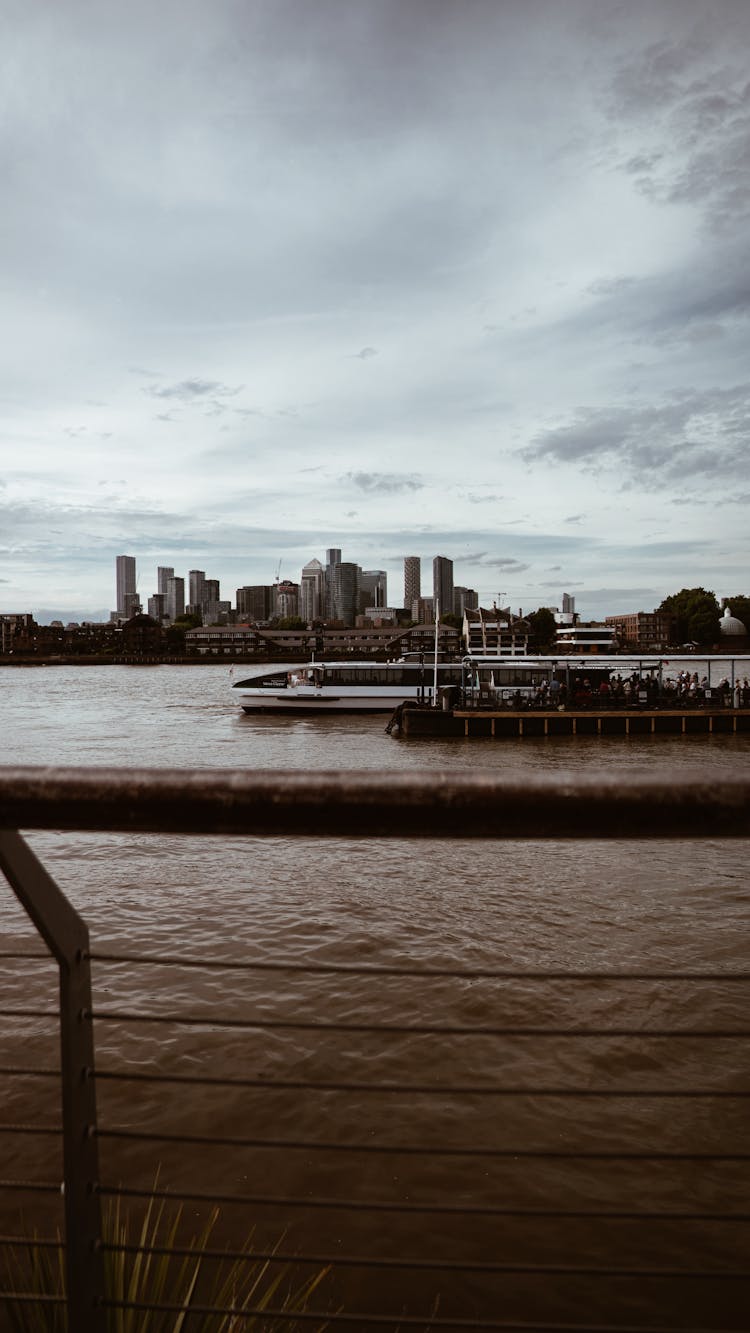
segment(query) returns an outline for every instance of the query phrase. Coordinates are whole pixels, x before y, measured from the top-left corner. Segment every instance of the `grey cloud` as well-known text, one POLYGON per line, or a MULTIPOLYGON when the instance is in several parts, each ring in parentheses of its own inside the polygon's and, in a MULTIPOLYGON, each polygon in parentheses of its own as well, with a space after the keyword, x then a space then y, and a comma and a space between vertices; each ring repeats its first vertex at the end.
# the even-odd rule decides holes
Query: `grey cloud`
POLYGON ((483 557, 480 561, 481 566, 515 573, 527 570, 530 566, 513 558, 505 557, 483 557))
POLYGON ((233 397, 244 388, 243 384, 233 388, 214 381, 191 378, 180 382, 160 387, 152 386, 144 387, 143 392, 153 397, 171 399, 187 402, 209 396, 233 397))
POLYGON ((610 297, 621 293, 634 285, 636 281, 633 277, 624 275, 598 279, 589 284, 586 289, 589 294, 599 297, 610 297))
POLYGON ((394 494, 406 492, 415 492, 423 488, 424 482, 417 477, 393 474, 366 472, 347 472, 346 478, 367 494, 394 494))
POLYGON ((571 515, 565 518, 563 521, 568 524, 574 524, 579 523, 587 516, 584 514, 574 514, 576 515, 571 515))
POLYGON ((656 42, 626 60, 615 75, 610 86, 610 112, 615 120, 641 125, 647 139, 657 135, 670 151, 647 150, 629 156, 620 168, 633 177, 637 188, 650 198, 663 203, 692 203, 700 206, 714 229, 738 228, 750 210, 750 87, 746 75, 746 60, 738 57, 738 51, 746 49, 746 29, 740 21, 735 27, 730 20, 718 37, 697 25, 686 37, 656 42))
POLYGON ((370 346, 366 346, 356 353, 351 354, 353 358, 358 359, 366 360, 378 355, 378 349, 370 346))
POLYGON ((555 460, 597 470, 616 466, 624 480, 640 483, 668 481, 676 485, 701 476, 713 481, 744 475, 746 464, 746 443, 750 429, 750 385, 740 385, 730 389, 685 392, 657 405, 617 407, 610 410, 582 409, 571 423, 541 433, 520 454, 527 461, 555 460))

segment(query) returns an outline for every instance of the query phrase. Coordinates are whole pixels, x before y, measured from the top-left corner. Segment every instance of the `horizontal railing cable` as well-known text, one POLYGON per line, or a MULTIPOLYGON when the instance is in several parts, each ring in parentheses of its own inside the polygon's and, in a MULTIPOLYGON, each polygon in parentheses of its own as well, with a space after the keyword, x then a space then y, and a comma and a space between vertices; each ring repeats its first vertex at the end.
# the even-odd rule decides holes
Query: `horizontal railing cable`
POLYGON ((7 1247, 13 1247, 17 1246, 26 1248, 30 1246, 34 1248, 53 1249, 61 1249, 64 1243, 60 1237, 43 1237, 35 1234, 31 1237, 24 1235, 0 1234, 0 1246, 7 1247))
POLYGON ((750 1098, 750 1089, 700 1088, 603 1088, 523 1085, 511 1086, 479 1084, 428 1084, 397 1082, 374 1083, 355 1081, 300 1079, 241 1078, 222 1076, 175 1074, 148 1074, 130 1070, 97 1069, 95 1077, 99 1080, 247 1088, 328 1092, 354 1091, 376 1095, 476 1096, 513 1097, 608 1098, 700 1098, 740 1100, 750 1098))
POLYGON ((0 1190, 19 1192, 38 1192, 62 1195, 63 1191, 62 1182, 38 1181, 31 1181, 19 1179, 0 1179, 0 1190))
POLYGON ((56 1069, 33 1067, 7 1066, 0 1066, 0 1075, 5 1076, 34 1077, 60 1079, 60 1070, 56 1069))
MULTIPOLYGON (((190 1311, 194 1314, 230 1316, 235 1320, 262 1317, 279 1321, 323 1321, 324 1326, 331 1324, 348 1324, 365 1331, 371 1324, 396 1330, 406 1326, 429 1330, 437 1328, 468 1330, 490 1330, 520 1333, 726 1333, 726 1329, 693 1326, 677 1330, 674 1325, 588 1323, 536 1321, 408 1315, 381 1315, 364 1312, 351 1313, 307 1310, 292 1311, 262 1306, 249 1307, 243 1311, 231 1306, 226 1307, 196 1304, 191 1304, 190 1311)), ((147 1310, 162 1313, 183 1313, 185 1306, 176 1304, 117 1301, 105 1300, 102 1305, 109 1309, 147 1310)))
POLYGON ((400 1024, 386 1022, 374 1023, 344 1021, 340 1022, 296 1019, 226 1018, 215 1015, 195 1015, 174 1013, 160 1014, 131 1011, 94 1011, 83 1011, 82 1017, 99 1022, 120 1022, 138 1024, 157 1024, 245 1030, 295 1030, 313 1032, 348 1032, 361 1034, 514 1037, 598 1039, 606 1038, 711 1039, 750 1039, 750 1030, 726 1028, 708 1029, 620 1027, 589 1028, 509 1026, 418 1023, 400 1024))
POLYGON ((158 1246, 104 1242, 102 1248, 103 1252, 184 1257, 199 1257, 212 1261, 239 1261, 243 1260, 322 1267, 330 1265, 368 1269, 383 1269, 503 1275, 585 1276, 600 1277, 673 1279, 685 1277, 705 1279, 729 1279, 750 1282, 750 1272, 747 1268, 735 1269, 666 1268, 571 1264, 527 1263, 502 1263, 485 1261, 353 1255, 342 1254, 338 1250, 333 1254, 281 1251, 277 1249, 260 1249, 244 1250, 201 1248, 186 1246, 158 1246))
POLYGON ((45 1125, 33 1125, 13 1123, 0 1123, 0 1133, 19 1135, 60 1135, 64 1132, 62 1125, 53 1126, 45 1125))
POLYGON ((708 1221, 745 1223, 750 1221, 750 1212, 710 1210, 596 1209, 571 1208, 513 1207, 492 1204, 444 1203, 429 1201, 354 1200, 342 1198, 300 1197, 285 1195, 220 1194, 207 1191, 146 1189, 101 1183, 97 1188, 101 1196, 144 1199, 161 1198, 177 1202, 201 1202, 213 1204, 371 1212, 457 1216, 480 1216, 564 1219, 612 1220, 708 1221))
POLYGON ((228 970, 295 973, 315 975, 358 975, 363 977, 434 978, 468 980, 597 982, 601 981, 718 982, 750 982, 750 971, 701 971, 689 970, 675 971, 628 969, 614 970, 585 970, 434 967, 392 964, 300 963, 283 960, 237 960, 107 952, 91 950, 87 957, 97 963, 173 966, 210 970, 228 970))
MULTIPOLYGON (((44 1019, 52 1021, 59 1022, 59 1012, 55 1011, 20 1008, 1 1008, 0 1014, 3 1018, 7 1017, 14 1018, 25 1018, 44 1019)), ((89 1017, 89 1015, 84 1014, 83 1017, 89 1017)))
POLYGON ((62 1294, 50 1294, 9 1290, 0 1290, 0 1301, 7 1303, 13 1302, 28 1305, 63 1305, 67 1298, 62 1294))
POLYGON ((153 1130, 143 1131, 120 1127, 111 1127, 97 1130, 98 1138, 146 1142, 289 1151, 310 1151, 380 1155, 403 1155, 434 1158, 469 1158, 516 1159, 670 1162, 750 1162, 750 1153, 720 1150, 691 1152, 674 1150, 601 1150, 471 1146, 461 1146, 413 1144, 384 1144, 284 1138, 271 1139, 252 1137, 190 1134, 153 1130))

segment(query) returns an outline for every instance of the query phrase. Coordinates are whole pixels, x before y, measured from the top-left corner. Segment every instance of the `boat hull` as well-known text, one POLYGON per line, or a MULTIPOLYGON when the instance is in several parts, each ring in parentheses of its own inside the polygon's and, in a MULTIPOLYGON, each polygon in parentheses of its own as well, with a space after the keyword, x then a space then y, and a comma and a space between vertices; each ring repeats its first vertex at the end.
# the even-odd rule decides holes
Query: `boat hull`
MULTIPOLYGON (((390 714, 401 704, 407 701, 417 702, 417 694, 406 694, 397 691, 388 695, 352 695, 341 692, 322 692, 318 695, 298 695, 291 690, 278 694, 262 692, 253 695, 245 694, 240 699, 241 707, 246 714, 265 713, 287 713, 313 715, 321 715, 333 713, 377 713, 390 714)), ((431 691, 425 693, 425 702, 431 701, 431 691)))

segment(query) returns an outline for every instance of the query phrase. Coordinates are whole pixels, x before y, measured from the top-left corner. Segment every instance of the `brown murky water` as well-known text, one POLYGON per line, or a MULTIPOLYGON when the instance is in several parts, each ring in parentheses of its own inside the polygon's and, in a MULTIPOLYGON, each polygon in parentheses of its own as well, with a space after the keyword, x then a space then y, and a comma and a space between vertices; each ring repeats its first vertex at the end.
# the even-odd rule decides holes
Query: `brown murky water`
MULTIPOLYGON (((648 1090, 729 1091, 750 1087, 749 1041, 732 1038, 583 1037, 222 1028, 209 1019, 447 1027, 746 1028, 750 985, 722 982, 561 981, 419 976, 420 971, 569 970, 735 971, 748 969, 748 843, 445 843, 72 835, 47 833, 29 839, 89 925, 94 953, 134 952, 240 962, 395 967, 412 974, 199 969, 95 963, 95 1009, 207 1018, 204 1026, 102 1020, 97 1026, 97 1060, 101 1071, 343 1083, 346 1089, 216 1087, 103 1079, 99 1086, 103 1180, 148 1186, 156 1170, 169 1188, 284 1200, 224 1205, 221 1236, 267 1242, 286 1230, 286 1248, 341 1256, 326 1297, 345 1309, 404 1315, 485 1320, 738 1329, 750 1327, 747 1280, 699 1277, 706 1270, 748 1271, 750 1222, 539 1217, 535 1212, 747 1212, 749 1169, 745 1162, 576 1158, 565 1153, 743 1153, 747 1147, 748 1101, 722 1096, 647 1097, 648 1090), (285 1142, 284 1146, 203 1145, 113 1137, 112 1130, 285 1142), (421 1260, 422 1269, 349 1267, 345 1257, 421 1260), (599 1275, 591 1270, 616 1266, 631 1271, 689 1269, 690 1278, 599 1275), (384 1204, 380 1210, 303 1206, 311 1199, 384 1204), (625 1088, 632 1098, 540 1094, 540 1090, 591 1092, 625 1088), (553 1270, 529 1277, 526 1264, 553 1270), (522 1270, 488 1273, 487 1264, 522 1270)), ((749 763, 750 737, 403 743, 384 734, 384 718, 250 719, 235 708, 223 668, 5 670, 0 675, 2 762, 193 767, 378 768, 488 767, 521 771, 701 766, 718 775, 749 763)), ((57 1051, 49 1023, 4 1015, 0 1046, 3 1065, 52 1065, 57 1051)), ((55 1181, 60 1173, 54 1138, 2 1134, 3 1177, 55 1181)), ((53 1082, 6 1077, 0 1097, 2 1122, 51 1123, 58 1114, 53 1082)), ((48 964, 1 963, 4 1008, 54 1004, 54 975, 48 964)), ((59 1213, 50 1198, 4 1195, 2 1229, 35 1222, 47 1230, 59 1213)), ((0 949, 37 947, 8 890, 1 898, 0 949)))

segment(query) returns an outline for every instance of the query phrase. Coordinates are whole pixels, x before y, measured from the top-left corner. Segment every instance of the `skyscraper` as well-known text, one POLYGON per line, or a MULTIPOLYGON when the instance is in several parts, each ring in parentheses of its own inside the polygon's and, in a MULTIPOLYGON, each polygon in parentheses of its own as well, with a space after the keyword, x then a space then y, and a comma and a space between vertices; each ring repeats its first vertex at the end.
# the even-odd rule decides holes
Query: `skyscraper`
POLYGON ((443 556, 436 556, 433 561, 433 597, 440 614, 453 613, 453 561, 443 556))
POLYGON ((136 587, 136 558, 128 555, 121 555, 116 558, 116 590, 117 616, 128 616, 132 615, 133 599, 137 600, 136 587))
POLYGON ((360 583, 360 601, 362 611, 372 608, 381 609, 387 607, 387 573, 383 570, 369 570, 361 572, 360 583))
POLYGON ((340 621, 347 626, 353 626, 359 609, 359 599, 361 570, 357 564, 350 562, 340 562, 332 566, 333 571, 332 594, 333 618, 340 621))
POLYGON ((324 614, 325 618, 335 618, 334 601, 334 570, 341 562, 341 548, 329 548, 326 553, 325 580, 325 597, 324 614))
POLYGON ((270 585, 246 585, 236 590, 236 605, 238 616, 257 623, 265 623, 273 616, 274 588, 270 585))
POLYGON ((404 561, 404 607, 411 612, 412 605, 415 600, 421 597, 421 560, 419 556, 405 556, 404 561))
POLYGON ((172 577, 167 579, 167 586, 165 608, 166 614, 171 621, 184 614, 185 608, 185 598, 184 594, 185 582, 183 577, 172 577))
POLYGON ((191 570, 189 573, 188 604, 193 612, 201 613, 204 599, 205 571, 197 570, 191 570))
POLYGON ((454 586, 454 601, 453 610, 456 615, 462 618, 465 610, 478 608, 478 595, 475 590, 460 586, 454 586))
POLYGON ((167 592, 167 580, 174 577, 174 567, 157 567, 157 593, 165 597, 167 592))
POLYGON ((308 624, 324 614, 324 572, 322 564, 318 559, 314 558, 303 567, 301 575, 299 605, 299 614, 308 624))

